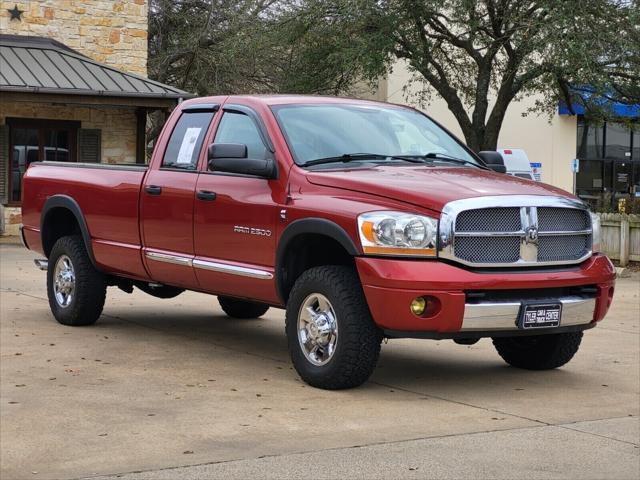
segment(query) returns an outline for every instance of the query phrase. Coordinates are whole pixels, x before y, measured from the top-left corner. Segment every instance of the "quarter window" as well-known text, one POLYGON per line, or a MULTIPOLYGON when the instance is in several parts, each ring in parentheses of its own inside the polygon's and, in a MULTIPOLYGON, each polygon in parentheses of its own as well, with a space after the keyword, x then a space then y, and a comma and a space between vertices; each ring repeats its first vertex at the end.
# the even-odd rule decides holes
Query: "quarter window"
POLYGON ((219 125, 214 141, 216 143, 230 143, 243 144, 247 146, 248 158, 255 159, 265 159, 267 155, 267 150, 263 142, 257 127, 251 118, 244 114, 233 112, 225 112, 219 125))
POLYGON ((206 132, 215 112, 194 112, 192 113, 183 113, 175 126, 170 138, 163 158, 162 167, 166 168, 195 169, 206 132))

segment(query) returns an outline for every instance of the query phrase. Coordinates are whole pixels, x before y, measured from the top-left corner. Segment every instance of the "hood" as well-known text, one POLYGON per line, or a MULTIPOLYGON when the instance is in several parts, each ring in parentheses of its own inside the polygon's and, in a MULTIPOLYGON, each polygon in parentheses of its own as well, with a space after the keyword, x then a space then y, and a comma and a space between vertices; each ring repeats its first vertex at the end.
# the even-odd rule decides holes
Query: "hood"
POLYGON ((575 198, 564 190, 544 184, 507 175, 475 168, 417 166, 413 167, 387 166, 378 166, 373 168, 359 169, 345 169, 325 171, 312 171, 307 174, 308 180, 313 184, 359 192, 405 202, 439 212, 450 201, 476 197, 506 195, 548 195, 575 198))

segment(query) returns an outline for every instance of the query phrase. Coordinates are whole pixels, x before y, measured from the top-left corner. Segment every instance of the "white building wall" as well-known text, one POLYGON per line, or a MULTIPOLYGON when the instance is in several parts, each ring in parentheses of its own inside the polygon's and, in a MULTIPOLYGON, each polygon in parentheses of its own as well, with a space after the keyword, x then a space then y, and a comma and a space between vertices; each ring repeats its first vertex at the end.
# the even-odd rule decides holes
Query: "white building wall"
MULTIPOLYGON (((569 191, 573 189, 573 175, 571 171, 571 161, 576 154, 577 121, 575 116, 560 116, 556 114, 552 117, 536 114, 522 115, 535 103, 535 96, 512 103, 508 109, 500 134, 498 148, 523 148, 527 153, 531 163, 542 163, 542 181, 569 191)), ((411 89, 406 93, 405 88, 409 83, 411 75, 403 63, 397 63, 388 78, 384 81, 378 93, 386 91, 386 101, 403 104, 412 104, 411 89)), ((464 137, 453 114, 449 111, 445 101, 434 93, 432 100, 423 110, 464 141, 464 137)))

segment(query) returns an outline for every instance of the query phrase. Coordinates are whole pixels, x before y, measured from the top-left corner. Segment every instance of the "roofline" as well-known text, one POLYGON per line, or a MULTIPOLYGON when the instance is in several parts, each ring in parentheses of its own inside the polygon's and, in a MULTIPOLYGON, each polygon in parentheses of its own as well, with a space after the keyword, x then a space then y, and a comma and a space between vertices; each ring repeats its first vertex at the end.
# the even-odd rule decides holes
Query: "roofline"
POLYGON ((195 98, 195 95, 184 92, 184 94, 174 93, 135 92, 122 92, 100 91, 84 89, 69 89, 49 87, 20 87, 4 86, 0 85, 0 92, 35 93, 66 95, 79 95, 101 97, 131 97, 167 99, 173 99, 177 100, 195 98))
POLYGON ((25 35, 5 34, 3 32, 0 36, 0 45, 20 47, 21 48, 59 49, 69 53, 73 53, 88 59, 90 58, 76 50, 53 38, 34 35, 25 35))
MULTIPOLYGON (((152 84, 159 88, 173 92, 169 94, 153 94, 147 95, 146 92, 125 94, 127 92, 101 93, 97 95, 122 96, 138 96, 162 98, 193 98, 195 95, 177 88, 128 71, 124 71, 109 65, 98 62, 84 55, 56 40, 47 37, 0 34, 0 46, 5 46, 19 48, 55 51, 73 57, 82 62, 93 64, 94 66, 112 71, 122 75, 131 77, 143 82, 152 84), (40 45, 38 39, 42 39, 42 45, 40 45), (23 37, 26 41, 20 41, 23 37)), ((17 87, 25 90, 10 90, 15 91, 29 92, 40 91, 48 93, 56 93, 52 90, 68 90, 60 93, 74 94, 68 89, 55 89, 52 87, 17 87)), ((85 95, 87 91, 92 92, 96 92, 91 90, 81 90, 77 93, 85 95)), ((7 87, 1 87, 2 91, 7 87)), ((8 87, 12 89, 15 87, 8 87)))

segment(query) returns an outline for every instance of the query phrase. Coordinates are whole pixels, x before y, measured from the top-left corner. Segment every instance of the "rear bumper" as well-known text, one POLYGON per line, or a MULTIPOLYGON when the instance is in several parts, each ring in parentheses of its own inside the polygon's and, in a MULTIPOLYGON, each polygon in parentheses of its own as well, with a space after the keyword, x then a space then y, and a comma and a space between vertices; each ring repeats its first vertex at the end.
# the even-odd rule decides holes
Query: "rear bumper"
POLYGON ((370 310, 376 324, 386 332, 388 336, 446 338, 496 336, 507 334, 534 334, 587 329, 604 317, 610 305, 615 281, 615 269, 605 255, 595 255, 580 265, 555 270, 482 272, 470 270, 439 261, 404 260, 358 257, 356 263, 370 310), (560 301, 564 306, 559 328, 521 331, 516 326, 521 304, 521 291, 538 299, 560 301), (431 296, 439 307, 432 315, 421 317, 414 315, 410 309, 411 300, 421 296, 431 296), (588 294, 549 295, 548 290, 582 286, 591 288, 588 294), (470 292, 487 292, 487 301, 468 298, 470 292))

